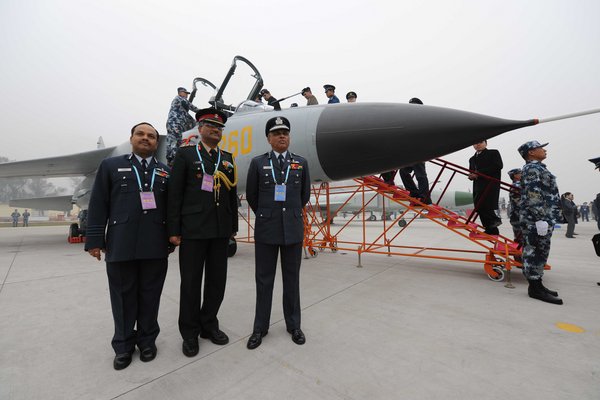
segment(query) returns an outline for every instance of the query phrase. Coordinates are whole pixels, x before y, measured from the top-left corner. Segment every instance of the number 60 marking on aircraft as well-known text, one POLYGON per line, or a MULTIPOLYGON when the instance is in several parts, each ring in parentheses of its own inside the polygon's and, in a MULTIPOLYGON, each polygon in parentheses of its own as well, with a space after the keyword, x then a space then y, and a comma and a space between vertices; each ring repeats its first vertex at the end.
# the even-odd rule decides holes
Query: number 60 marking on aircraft
POLYGON ((233 130, 229 132, 223 134, 222 139, 220 145, 221 148, 233 154, 234 158, 240 155, 244 155, 250 153, 252 149, 252 126, 247 126, 243 128, 242 127, 241 132, 237 130, 233 130))

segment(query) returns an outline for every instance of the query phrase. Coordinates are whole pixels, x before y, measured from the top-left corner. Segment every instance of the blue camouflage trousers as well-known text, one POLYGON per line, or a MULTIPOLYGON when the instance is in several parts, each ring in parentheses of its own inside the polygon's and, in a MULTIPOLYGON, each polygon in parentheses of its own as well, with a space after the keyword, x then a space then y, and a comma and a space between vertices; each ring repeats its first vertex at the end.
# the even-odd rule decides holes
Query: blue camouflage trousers
POLYGON ((544 266, 546 265, 549 254, 551 243, 551 239, 553 230, 553 226, 549 227, 547 235, 543 236, 539 236, 534 225, 528 225, 522 229, 522 234, 524 243, 523 254, 523 275, 529 280, 537 280, 541 279, 544 273, 544 266))
POLYGON ((188 124, 185 120, 181 121, 175 120, 168 120, 166 126, 167 130, 166 153, 166 157, 168 165, 171 166, 176 153, 182 142, 182 133, 192 128, 194 124, 188 124))

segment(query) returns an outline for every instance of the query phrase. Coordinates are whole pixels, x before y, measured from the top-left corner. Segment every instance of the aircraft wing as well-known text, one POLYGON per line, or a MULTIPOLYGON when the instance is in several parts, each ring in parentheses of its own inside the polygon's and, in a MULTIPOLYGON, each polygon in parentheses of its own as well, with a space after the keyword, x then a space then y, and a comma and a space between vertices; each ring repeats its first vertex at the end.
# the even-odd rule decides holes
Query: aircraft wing
POLYGON ((101 161, 112 153, 116 147, 112 147, 99 149, 85 152, 62 156, 37 159, 4 163, 0 163, 0 178, 10 178, 47 177, 57 177, 78 176, 87 175, 94 172, 98 167, 101 161))
POLYGON ((45 210, 68 211, 72 209, 72 195, 67 195, 65 196, 61 196, 37 198, 19 199, 14 199, 9 201, 9 207, 19 207, 32 209, 45 210))

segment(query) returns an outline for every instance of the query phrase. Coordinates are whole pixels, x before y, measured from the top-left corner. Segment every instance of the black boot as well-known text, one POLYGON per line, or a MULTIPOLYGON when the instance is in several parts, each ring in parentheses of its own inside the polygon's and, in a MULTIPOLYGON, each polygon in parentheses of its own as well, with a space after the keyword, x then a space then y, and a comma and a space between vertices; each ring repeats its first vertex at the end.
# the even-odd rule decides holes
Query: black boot
POLYGON ((558 297, 558 292, 556 291, 551 290, 547 288, 543 285, 542 279, 540 277, 540 281, 539 279, 542 288, 545 292, 555 297, 558 297))
POLYGON ((529 280, 529 284, 528 291, 529 297, 540 300, 546 302, 554 304, 562 305, 563 303, 562 299, 558 298, 551 295, 544 290, 542 285, 541 280, 529 280))

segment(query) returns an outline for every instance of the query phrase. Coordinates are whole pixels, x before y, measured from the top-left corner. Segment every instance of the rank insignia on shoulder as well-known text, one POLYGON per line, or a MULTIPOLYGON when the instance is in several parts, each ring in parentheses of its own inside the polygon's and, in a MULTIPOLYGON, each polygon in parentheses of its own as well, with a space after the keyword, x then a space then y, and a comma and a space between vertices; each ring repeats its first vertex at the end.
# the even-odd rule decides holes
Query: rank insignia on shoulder
POLYGON ((300 164, 296 162, 292 162, 290 165, 290 168, 293 170, 299 170, 303 169, 302 165, 300 165, 300 164))

